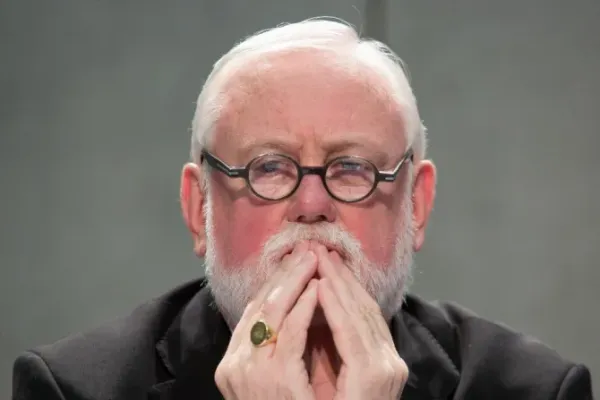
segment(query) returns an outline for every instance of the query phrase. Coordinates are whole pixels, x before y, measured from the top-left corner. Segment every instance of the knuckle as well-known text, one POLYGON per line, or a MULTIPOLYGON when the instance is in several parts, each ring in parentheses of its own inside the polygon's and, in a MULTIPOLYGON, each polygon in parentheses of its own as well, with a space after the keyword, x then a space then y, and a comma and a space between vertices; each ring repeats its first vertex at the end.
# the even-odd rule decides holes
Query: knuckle
POLYGON ((370 296, 367 297, 369 298, 365 298, 358 306, 359 312, 362 314, 366 315, 370 315, 377 314, 377 309, 378 311, 379 307, 375 300, 370 296))
POLYGON ((408 378, 409 373, 409 369, 407 364, 402 359, 398 359, 395 364, 394 367, 394 371, 395 375, 400 376, 404 379, 408 378))
MULTIPOLYGON (((214 374, 214 380, 218 389, 223 393, 233 397, 239 396, 253 398, 269 398, 288 399, 299 398, 297 393, 302 393, 303 389, 298 387, 298 381, 302 376, 301 370, 305 367, 301 357, 294 361, 289 358, 289 354, 282 354, 278 357, 268 358, 255 358, 252 354, 245 351, 246 347, 241 347, 231 352, 227 352, 218 365, 214 374)), ((296 324, 288 321, 286 325, 288 330, 294 331, 296 324)))
POLYGON ((260 308, 260 311, 261 315, 266 316, 274 315, 277 311, 280 306, 279 302, 276 300, 277 296, 271 295, 269 295, 265 301, 263 303, 260 308))
POLYGON ((375 384, 381 384, 385 382, 400 381, 404 381, 408 375, 408 368, 405 362, 400 358, 387 358, 375 357, 371 354, 368 360, 363 358, 359 360, 354 364, 355 368, 354 372, 360 380, 364 382, 368 385, 375 384))
POLYGON ((386 364, 385 362, 385 367, 381 369, 380 374, 380 376, 381 380, 388 381, 396 380, 399 376, 397 373, 397 369, 395 367, 392 362, 387 362, 386 364))
POLYGON ((220 363, 216 369, 215 371, 214 378, 216 384, 217 384, 218 388, 222 390, 227 386, 229 374, 228 367, 225 363, 220 363))

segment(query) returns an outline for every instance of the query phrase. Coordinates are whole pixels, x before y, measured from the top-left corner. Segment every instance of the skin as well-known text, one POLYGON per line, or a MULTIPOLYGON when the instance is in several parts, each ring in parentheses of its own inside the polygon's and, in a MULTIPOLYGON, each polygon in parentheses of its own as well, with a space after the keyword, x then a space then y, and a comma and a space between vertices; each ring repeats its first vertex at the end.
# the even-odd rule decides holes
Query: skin
MULTIPOLYGON (((408 370, 396 352, 387 325, 374 301, 354 278, 337 253, 330 252, 318 243, 302 243, 283 261, 282 266, 263 286, 234 330, 230 346, 215 376, 217 384, 226 398, 265 398, 332 399, 395 398, 407 380, 408 370), (253 348, 247 338, 250 327, 259 317, 264 318, 279 334, 277 342, 259 349, 253 348), (325 324, 316 323, 315 312, 324 316, 325 324)), ((343 71, 320 55, 301 52, 272 58, 258 65, 236 71, 228 78, 226 103, 209 150, 231 165, 242 166, 261 153, 274 151, 292 156, 303 165, 321 165, 338 155, 358 155, 373 161, 381 171, 393 168, 407 148, 401 114, 385 93, 383 81, 365 70, 343 71)), ((294 196, 279 202, 266 202, 252 195, 242 180, 229 179, 221 173, 210 174, 215 231, 220 247, 216 249, 224 265, 243 265, 243 261, 257 259, 263 243, 287 223, 311 224, 324 222, 338 224, 358 238, 366 255, 378 265, 388 265, 392 257, 394 241, 399 233, 402 201, 412 201, 414 238, 413 250, 421 250, 435 194, 435 166, 429 161, 416 158, 412 169, 403 168, 395 182, 380 184, 371 197, 357 204, 341 204, 330 197, 317 176, 306 176, 294 196), (410 199, 404 197, 409 171, 413 173, 410 199)), ((195 253, 201 258, 206 252, 205 223, 202 210, 207 195, 202 191, 203 168, 191 162, 182 168, 181 199, 183 217, 192 235, 195 253)))

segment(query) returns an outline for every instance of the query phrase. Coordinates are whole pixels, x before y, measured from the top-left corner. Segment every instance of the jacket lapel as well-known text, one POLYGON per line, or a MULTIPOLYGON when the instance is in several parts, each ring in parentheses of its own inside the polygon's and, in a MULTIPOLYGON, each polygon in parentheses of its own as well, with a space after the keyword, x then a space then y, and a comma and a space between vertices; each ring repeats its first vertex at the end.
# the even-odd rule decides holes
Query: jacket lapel
POLYGON ((204 285, 174 321, 162 339, 157 343, 156 348, 159 357, 168 371, 170 377, 152 386, 148 393, 148 400, 188 400, 201 398, 207 400, 222 399, 214 381, 214 373, 227 348, 231 333, 224 320, 214 305, 212 296, 209 289, 204 285))
POLYGON ((454 355, 449 355, 445 349, 454 348, 454 334, 447 323, 425 324, 431 314, 427 310, 421 309, 421 302, 415 302, 410 296, 402 310, 392 321, 391 325, 392 333, 398 353, 407 364, 409 371, 409 379, 401 396, 401 400, 442 399, 451 399, 460 379, 460 373, 454 359, 454 355), (435 338, 444 338, 444 344, 435 338), (436 333, 435 337, 432 331, 436 333))

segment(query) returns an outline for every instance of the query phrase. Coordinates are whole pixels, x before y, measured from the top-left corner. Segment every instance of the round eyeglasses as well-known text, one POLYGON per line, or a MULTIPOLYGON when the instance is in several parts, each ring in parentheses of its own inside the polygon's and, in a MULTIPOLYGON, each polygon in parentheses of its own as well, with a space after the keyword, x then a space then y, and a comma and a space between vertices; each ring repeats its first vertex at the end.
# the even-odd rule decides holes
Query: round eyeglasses
POLYGON ((389 171, 379 171, 372 162, 357 156, 343 156, 331 160, 323 166, 302 166, 291 157, 281 154, 263 154, 253 159, 244 167, 231 167, 210 152, 203 150, 201 154, 201 162, 206 161, 208 165, 220 171, 230 178, 243 178, 252 192, 261 199, 272 201, 279 201, 290 197, 298 188, 304 176, 309 175, 319 175, 326 190, 332 198, 345 203, 354 203, 365 199, 374 192, 379 182, 393 182, 404 164, 409 160, 413 161, 413 150, 409 148, 394 169, 389 171))

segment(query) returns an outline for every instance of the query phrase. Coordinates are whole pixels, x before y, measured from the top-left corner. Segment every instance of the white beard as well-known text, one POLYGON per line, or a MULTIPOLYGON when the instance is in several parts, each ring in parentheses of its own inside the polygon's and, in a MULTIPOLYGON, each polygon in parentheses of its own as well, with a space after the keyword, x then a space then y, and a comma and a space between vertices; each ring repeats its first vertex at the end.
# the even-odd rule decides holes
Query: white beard
POLYGON ((279 268, 281 251, 302 240, 313 240, 340 249, 346 264, 360 283, 379 305, 384 316, 388 321, 400 309, 412 278, 413 244, 412 204, 409 190, 404 200, 401 224, 395 243, 395 249, 390 265, 378 265, 368 260, 362 249, 360 242, 352 235, 338 226, 330 223, 305 224, 297 223, 290 223, 280 232, 270 237, 264 245, 258 260, 234 266, 223 267, 223 263, 219 261, 217 239, 214 234, 214 221, 211 200, 208 192, 203 210, 206 224, 207 245, 205 259, 206 277, 217 306, 232 330, 237 325, 247 305, 274 271, 279 268))

